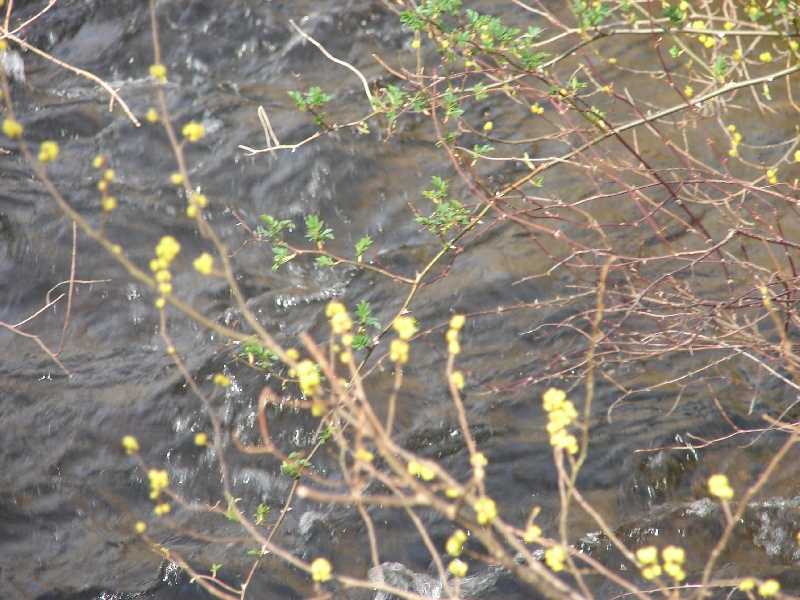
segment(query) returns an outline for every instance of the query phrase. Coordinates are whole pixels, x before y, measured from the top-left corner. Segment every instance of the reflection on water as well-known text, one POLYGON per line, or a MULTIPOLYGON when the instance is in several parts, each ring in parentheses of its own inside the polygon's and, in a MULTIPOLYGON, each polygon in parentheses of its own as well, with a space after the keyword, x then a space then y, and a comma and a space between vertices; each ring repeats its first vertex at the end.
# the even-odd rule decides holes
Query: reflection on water
MULTIPOLYGON (((122 435, 135 434, 150 464, 163 464, 188 500, 215 503, 222 488, 213 451, 195 448, 192 435, 210 425, 179 373, 166 361, 150 293, 130 281, 95 245, 77 237, 77 278, 96 281, 78 286, 62 359, 74 376, 70 379, 30 341, 0 330, 2 397, 0 401, 0 555, 5 598, 173 598, 195 593, 186 575, 164 565, 131 532, 131 522, 152 511, 142 473, 118 448, 122 435)), ((424 130, 411 125, 390 141, 344 132, 276 159, 242 157, 238 144, 258 145, 263 135, 254 109, 268 106, 280 140, 288 144, 311 134, 307 117, 292 110, 285 91, 298 87, 294 74, 335 93, 345 107, 364 100, 350 97, 353 82, 290 31, 288 18, 299 20, 335 54, 355 63, 370 77, 382 73, 368 56, 399 51, 408 41, 393 16, 371 2, 319 2, 293 3, 197 2, 160 5, 164 59, 172 76, 165 91, 176 122, 202 119, 210 135, 186 154, 197 180, 215 201, 211 217, 232 248, 247 239, 233 214, 252 225, 263 212, 297 220, 316 212, 337 231, 332 250, 345 250, 367 233, 378 240, 377 259, 400 274, 409 275, 439 248, 410 218, 408 207, 441 166, 424 130)), ((555 474, 537 388, 526 383, 560 370, 559 362, 585 345, 584 331, 566 332, 554 326, 591 308, 594 297, 543 307, 542 300, 568 294, 573 282, 549 270, 538 245, 511 227, 485 233, 447 279, 422 291, 413 313, 430 333, 420 344, 438 345, 451 310, 475 314, 465 329, 466 399, 476 441, 491 463, 488 483, 509 518, 524 517, 534 504, 542 507, 541 523, 547 534, 555 533, 559 511, 555 474)), ((598 384, 592 428, 593 451, 579 481, 587 497, 633 546, 656 535, 706 556, 722 522, 717 508, 697 499, 710 471, 736 473, 742 490, 776 442, 768 435, 730 464, 728 449, 745 443, 735 439, 706 450, 695 436, 711 439, 730 431, 706 398, 687 397, 673 407, 677 386, 617 404, 621 392, 606 379, 598 384)), ((96 175, 89 165, 96 152, 106 153, 119 176, 115 186, 120 206, 105 228, 136 264, 146 265, 156 241, 167 232, 179 238, 183 247, 174 285, 194 307, 232 322, 237 318, 226 291, 199 281, 185 266, 206 247, 182 213, 184 202, 166 182, 174 167, 165 134, 148 124, 139 129, 105 110, 107 98, 87 83, 26 54, 27 84, 13 83, 20 118, 32 137, 56 136, 64 153, 51 172, 71 204, 86 214, 97 213, 96 175)), ((14 323, 36 311, 49 290, 69 276, 73 232, 15 155, 0 157, 0 319, 14 323)), ((155 99, 143 75, 152 57, 146 9, 63 1, 27 31, 30 42, 112 81, 139 116, 155 99)), ((379 319, 389 319, 403 290, 398 284, 355 270, 322 270, 302 261, 273 273, 269 248, 246 247, 234 264, 255 314, 286 341, 302 331, 324 331, 324 303, 333 297, 371 302, 379 319)), ((411 359, 397 415, 399 437, 408 448, 437 459, 456 475, 467 473, 468 459, 443 383, 443 365, 411 359)), ((223 423, 247 443, 258 443, 254 412, 264 376, 236 364, 214 338, 181 317, 170 316, 175 347, 186 349, 187 367, 203 385, 225 368, 237 383, 219 402, 223 423)), ((336 569, 366 578, 370 567, 362 523, 347 510, 298 501, 283 526, 284 544, 302 557, 333 556, 336 569)), ((767 487, 768 498, 753 504, 724 564, 793 564, 798 499, 784 496, 794 470, 767 487)), ((385 571, 408 589, 433 591, 431 557, 403 515, 376 508, 371 516, 392 535, 380 540, 385 571)), ((233 489, 248 514, 261 503, 278 509, 292 483, 274 459, 230 454, 233 489)), ((240 549, 200 543, 178 534, 160 532, 156 523, 150 535, 201 565, 225 564, 219 576, 233 581, 252 564, 240 549)), ((711 383, 718 398, 730 398, 729 414, 742 429, 758 424, 750 405, 762 398, 741 398, 739 380, 759 381, 763 373, 725 365, 711 383)), ((686 356, 669 357, 647 364, 603 365, 612 379, 635 388, 663 381, 694 368, 686 356)), ((250 585, 254 597, 293 598, 309 592, 306 578, 270 558, 250 585)), ((289 406, 269 409, 274 441, 287 451, 306 447, 317 435, 305 412, 289 406)), ((620 560, 589 518, 576 510, 570 534, 587 550, 610 563, 620 560)), ((60 303, 31 322, 25 330, 58 347, 65 307, 60 303)), ((475 576, 474 594, 493 587, 507 597, 531 597, 491 568, 475 576)), ((193 513, 174 517, 189 529, 222 535, 239 533, 235 527, 193 513)), ((550 184, 553 197, 578 194, 588 183, 567 178, 550 184)), ((435 542, 442 544, 451 529, 439 516, 423 515, 435 542)), ((629 207, 617 202, 602 208, 608 222, 630 220, 629 207)), ((368 383, 373 398, 384 397, 391 386, 388 376, 375 375, 368 383)), ((321 475, 334 477, 336 457, 323 455, 315 463, 321 475)), ((709 294, 722 283, 709 279, 709 294)), ((600 598, 616 591, 598 588, 600 598)))

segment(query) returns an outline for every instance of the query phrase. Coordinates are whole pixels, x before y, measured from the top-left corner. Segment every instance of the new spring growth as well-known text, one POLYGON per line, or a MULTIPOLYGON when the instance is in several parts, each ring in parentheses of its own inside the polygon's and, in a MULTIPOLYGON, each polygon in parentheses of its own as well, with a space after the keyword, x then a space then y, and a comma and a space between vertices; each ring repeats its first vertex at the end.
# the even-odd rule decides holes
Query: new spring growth
POLYGON ((461 556, 463 549, 463 545, 467 540, 467 535, 462 529, 458 529, 447 539, 445 546, 446 551, 450 556, 457 557, 461 556))
POLYGON ((339 302, 330 302, 326 308, 326 316, 330 319, 330 324, 334 334, 339 335, 345 334, 351 330, 353 323, 346 310, 345 306, 339 302))
POLYGON ((126 454, 130 455, 136 453, 140 450, 140 447, 137 440, 133 435, 127 435, 123 437, 121 444, 126 453, 126 454))
POLYGON ((54 141, 48 140, 41 143, 38 159, 40 163, 46 163, 55 161, 59 153, 59 145, 54 141))
POLYGON ((579 416, 572 402, 566 399, 566 395, 564 391, 554 388, 550 388, 543 394, 543 406, 548 415, 548 422, 547 429, 550 434, 550 442, 553 447, 566 450, 571 455, 578 453, 578 444, 575 436, 567 432, 567 427, 579 416))
POLYGON ((311 565, 311 573, 313 581, 318 582, 324 582, 330 579, 332 568, 330 562, 324 558, 316 558, 311 565))
POLYGON ((723 474, 715 474, 708 478, 708 486, 710 495, 718 498, 722 500, 731 500, 734 496, 734 492, 729 483, 727 476, 723 474))

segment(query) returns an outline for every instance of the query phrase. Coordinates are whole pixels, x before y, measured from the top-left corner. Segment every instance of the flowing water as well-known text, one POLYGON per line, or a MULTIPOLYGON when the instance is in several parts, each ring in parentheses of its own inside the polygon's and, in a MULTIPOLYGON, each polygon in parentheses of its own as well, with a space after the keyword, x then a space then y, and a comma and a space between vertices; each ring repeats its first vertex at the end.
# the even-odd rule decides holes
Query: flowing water
MULTIPOLYGON (((131 523, 152 513, 146 477, 118 445, 124 434, 136 434, 148 464, 168 468, 172 484, 191 501, 216 502, 221 488, 214 455, 193 445, 193 433, 208 428, 208 419, 165 354, 152 295, 79 232, 76 259, 77 284, 61 358, 70 378, 29 338, 0 330, 0 598, 64 599, 204 597, 186 575, 161 562, 132 531, 131 523)), ((408 206, 446 165, 432 146, 425 122, 411 120, 391 139, 342 131, 274 159, 265 154, 248 158, 238 145, 259 146, 264 138, 255 109, 263 104, 282 143, 296 142, 315 131, 309 117, 295 110, 285 91, 316 84, 333 95, 340 120, 367 110, 360 84, 348 70, 335 66, 289 27, 292 18, 336 56, 355 64, 371 81, 385 75, 370 55, 392 56, 409 48, 411 38, 380 2, 197 0, 158 2, 162 59, 170 71, 167 99, 175 122, 202 121, 207 138, 186 150, 191 171, 213 203, 209 217, 232 249, 248 238, 237 219, 254 227, 263 212, 299 222, 308 214, 319 214, 337 233, 330 247, 346 253, 363 234, 375 238, 376 260, 408 276, 439 248, 412 220, 408 206)), ((552 535, 559 517, 556 478, 539 398, 542 389, 517 385, 524 377, 585 343, 582 333, 549 335, 545 327, 591 305, 536 310, 535 302, 567 293, 571 282, 556 275, 522 280, 549 268, 532 242, 510 227, 489 230, 461 259, 452 275, 425 289, 412 309, 426 327, 444 324, 453 310, 477 315, 465 329, 465 352, 480 368, 467 386, 466 399, 476 440, 490 461, 489 486, 508 518, 523 517, 534 503, 542 506, 541 525, 552 535), (481 381, 506 389, 489 394, 481 381)), ((738 439, 702 450, 693 435, 710 440, 730 432, 709 398, 649 393, 616 405, 621 391, 601 381, 596 396, 592 454, 579 482, 587 497, 632 546, 654 532, 701 558, 714 543, 722 521, 716 508, 703 498, 706 476, 722 470, 750 483, 780 439, 766 435, 748 451, 731 453, 738 439)), ((104 152, 118 175, 113 187, 120 204, 104 227, 135 264, 146 265, 160 236, 171 233, 182 242, 174 286, 190 305, 217 319, 235 320, 226 291, 192 275, 189 260, 205 249, 168 177, 176 167, 165 134, 155 125, 134 126, 117 111, 109 114, 107 94, 28 52, 20 55, 26 73, 11 82, 16 109, 31 139, 57 138, 63 153, 49 171, 70 204, 100 222, 93 156, 104 152)), ((40 309, 49 290, 69 278, 74 231, 16 153, 0 157, 0 321, 15 324, 40 309)), ((140 117, 156 101, 151 80, 145 77, 153 56, 147 3, 61 1, 25 31, 29 42, 110 82, 140 117)), ((320 269, 305 261, 272 272, 270 249, 249 246, 236 258, 235 269, 252 308, 267 328, 289 343, 302 330, 325 336, 324 304, 334 296, 349 304, 368 299, 380 319, 390 318, 406 288, 364 271, 320 269)), ((410 448, 441 461, 456 473, 467 471, 467 459, 442 381, 442 365, 411 359, 398 413, 397 435, 410 448)), ((743 529, 722 562, 733 576, 745 566, 788 574, 800 558, 794 540, 800 508, 792 480, 797 470, 787 469, 749 511, 743 529)), ((235 383, 219 401, 225 426, 254 441, 254 413, 264 376, 236 364, 216 337, 175 314, 169 328, 192 373, 209 390, 212 375, 225 369, 235 383)), ((336 568, 364 577, 370 562, 362 525, 347 511, 298 501, 283 527, 283 543, 302 557, 331 556, 336 568)), ((437 583, 429 578, 431 557, 401 515, 375 510, 374 520, 393 533, 381 542, 387 577, 432 594, 437 583)), ((292 482, 273 460, 230 454, 233 489, 249 512, 260 502, 278 508, 292 482)), ((250 565, 240 546, 201 543, 179 534, 161 532, 153 520, 149 534, 199 565, 224 564, 219 577, 233 579, 250 565)), ((274 559, 258 571, 247 598, 297 598, 311 593, 307 578, 274 559)), ((731 366, 729 377, 713 381, 716 397, 727 398, 740 428, 759 423, 739 382, 765 376, 753 368, 731 366)), ((694 367, 680 355, 648 364, 616 366, 615 379, 639 385, 669 379, 694 367)), ((276 441, 289 450, 304 448, 315 435, 306 413, 286 409, 271 415, 276 441)), ((59 348, 66 306, 61 301, 22 327, 52 348, 59 348)), ((492 597, 532 597, 499 572, 489 569, 472 582, 473 592, 492 597)), ((613 551, 593 533, 597 526, 575 513, 573 539, 613 564, 613 551)), ((177 518, 186 528, 220 535, 236 531, 195 514, 177 518)), ((590 189, 585 181, 564 179, 552 194, 574 195, 590 189)), ((427 524, 437 544, 448 538, 450 526, 431 515, 427 524)), ((369 385, 376 399, 392 385, 377 375, 369 385)), ((41 2, 18 6, 19 17, 35 13, 41 2)), ((441 331, 431 331, 427 343, 441 347, 441 331)), ((781 395, 774 384, 763 396, 781 395)), ((598 584, 598 597, 613 593, 598 584)))

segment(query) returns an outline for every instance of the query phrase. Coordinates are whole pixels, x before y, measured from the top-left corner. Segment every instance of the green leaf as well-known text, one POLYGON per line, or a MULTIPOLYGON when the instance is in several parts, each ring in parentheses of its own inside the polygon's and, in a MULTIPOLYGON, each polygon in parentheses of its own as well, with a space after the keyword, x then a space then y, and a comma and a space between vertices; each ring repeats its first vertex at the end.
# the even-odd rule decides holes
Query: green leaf
POLYGON ((369 302, 361 300, 356 306, 356 312, 360 325, 367 326, 371 326, 377 329, 381 329, 381 324, 377 319, 371 316, 371 306, 369 302))
POLYGON ((229 502, 226 514, 226 518, 229 520, 238 522, 239 518, 238 515, 238 511, 236 505, 242 498, 232 498, 229 502))
POLYGON ((292 256, 287 248, 282 246, 280 246, 271 248, 273 255, 273 263, 272 270, 276 270, 282 265, 291 260, 292 256))
POLYGON ((330 267, 336 264, 334 260, 327 256, 320 256, 315 259, 316 263, 324 267, 330 267))
POLYGON ((305 223, 307 229, 306 238, 314 242, 321 249, 325 240, 334 239, 334 236, 331 229, 327 229, 324 227, 324 223, 317 215, 312 215, 306 218, 305 223))
POLYGON ((358 241, 355 245, 355 249, 358 261, 361 262, 361 259, 364 253, 367 249, 373 242, 370 236, 365 236, 358 241))

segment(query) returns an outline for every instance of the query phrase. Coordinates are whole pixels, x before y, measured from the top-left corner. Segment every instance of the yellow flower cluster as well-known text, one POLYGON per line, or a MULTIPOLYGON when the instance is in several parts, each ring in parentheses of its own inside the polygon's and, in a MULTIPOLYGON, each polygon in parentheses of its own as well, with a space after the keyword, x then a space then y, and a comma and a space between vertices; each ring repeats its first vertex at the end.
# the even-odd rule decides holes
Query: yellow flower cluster
POLYGON ((638 549, 636 553, 636 558, 641 564, 641 571, 644 578, 650 580, 660 577, 664 573, 671 577, 676 581, 683 581, 686 576, 682 566, 685 561, 685 551, 681 548, 673 545, 665 547, 662 552, 663 566, 659 564, 658 549, 654 546, 649 546, 638 549))
POLYGON ((736 130, 736 126, 733 124, 729 124, 727 130, 732 134, 731 141, 731 148, 729 151, 729 156, 734 157, 738 156, 738 147, 742 141, 742 137, 741 133, 736 130))
POLYGON ((201 210, 207 206, 208 202, 207 196, 201 193, 195 192, 190 192, 188 196, 188 205, 186 211, 187 216, 190 218, 196 218, 199 208, 201 210))
POLYGON ((300 387, 303 393, 308 396, 313 395, 318 390, 321 383, 321 378, 315 364, 311 361, 307 359, 299 362, 294 370, 294 374, 298 379, 300 387))
POLYGON ((391 340, 390 349, 390 360, 398 364, 405 364, 408 359, 408 351, 409 349, 407 341, 418 331, 418 327, 414 318, 407 315, 403 315, 394 320, 393 327, 398 335, 398 339, 391 340))
POLYGON ((729 483, 727 476, 723 474, 714 474, 708 478, 708 486, 710 495, 723 500, 731 500, 734 496, 734 492, 729 483))
POLYGON ((139 451, 140 447, 137 440, 133 435, 127 435, 123 437, 121 444, 127 455, 133 454, 139 451))
POLYGON ((158 289, 162 296, 156 302, 157 308, 163 308, 165 305, 164 295, 172 293, 173 287, 171 281, 172 277, 169 268, 170 264, 180 251, 180 245, 174 237, 170 236, 163 236, 155 248, 155 253, 156 257, 150 261, 150 267, 152 272, 158 285, 158 289))
POLYGON ((230 387, 231 383, 229 377, 222 373, 216 373, 213 378, 213 383, 217 386, 224 388, 230 387))
POLYGON ((472 505, 476 513, 476 519, 479 524, 484 525, 492 522, 497 516, 497 511, 495 501, 486 496, 482 496, 472 505))
POLYGON ((463 530, 458 529, 450 536, 446 542, 445 547, 446 552, 451 556, 458 557, 462 554, 463 549, 463 545, 468 539, 466 534, 463 530))
POLYGON ((148 472, 151 490, 149 497, 157 502, 154 511, 156 515, 163 515, 170 512, 170 505, 161 500, 161 494, 169 485, 168 473, 164 470, 151 469, 148 472))
POLYGON ((763 582, 758 588, 758 594, 763 597, 771 597, 776 595, 780 590, 780 585, 778 581, 774 579, 770 579, 763 582))
POLYGON ((331 327, 334 333, 338 335, 343 335, 349 332, 352 328, 353 323, 346 310, 345 306, 339 302, 330 302, 326 308, 326 315, 330 320, 331 327))
POLYGON ((311 564, 311 573, 313 581, 318 582, 324 582, 330 579, 332 571, 331 563, 326 558, 316 558, 311 564))
POLYGON ((432 481, 436 476, 434 469, 428 465, 412 459, 407 465, 408 473, 412 476, 419 476, 423 481, 432 481))
POLYGON ((462 578, 467 574, 468 570, 468 565, 461 560, 457 558, 449 563, 448 567, 448 571, 455 577, 462 578))
POLYGON ((575 436, 567 432, 567 427, 579 416, 572 402, 566 399, 566 395, 564 391, 554 388, 550 388, 543 394, 543 406, 548 415, 548 422, 547 429, 550 435, 550 442, 553 447, 563 449, 573 455, 578 453, 578 444, 575 436))
POLYGON ((554 546, 546 549, 544 554, 545 562, 549 568, 555 572, 559 572, 563 570, 566 557, 566 553, 562 547, 558 546, 554 546))
POLYGON ((160 83, 166 83, 167 70, 165 65, 161 64, 154 64, 149 66, 149 74, 154 77, 160 83))
POLYGON ((59 153, 59 145, 54 141, 48 140, 41 143, 38 159, 40 163, 46 163, 55 161, 59 153))
POLYGON ((108 189, 109 185, 115 178, 115 174, 114 170, 105 168, 107 163, 106 158, 102 155, 96 155, 93 160, 92 165, 94 169, 104 169, 101 179, 96 186, 101 193, 101 209, 105 212, 112 212, 117 206, 117 199, 108 195, 108 189))
POLYGON ((2 124, 1 128, 3 133, 8 137, 12 139, 16 139, 21 137, 24 130, 23 126, 17 121, 13 119, 5 119, 2 124))
POLYGON ((476 480, 481 481, 485 478, 485 468, 488 464, 488 460, 482 452, 477 452, 470 458, 470 463, 473 468, 476 480))
POLYGON ((189 141, 193 143, 197 142, 203 137, 205 132, 203 124, 193 121, 191 121, 184 126, 182 130, 182 135, 189 141))
POLYGON ((213 270, 213 258, 208 252, 204 252, 193 261, 193 266, 195 270, 204 275, 210 275, 213 270))
POLYGON ((771 185, 777 184, 778 180, 777 179, 777 174, 778 168, 769 168, 766 172, 766 176, 768 183, 773 184, 771 185))
POLYGON ((448 353, 454 355, 459 354, 461 350, 459 338, 459 333, 465 323, 466 317, 463 315, 457 314, 452 317, 450 321, 449 328, 446 334, 446 340, 448 343, 448 353))

